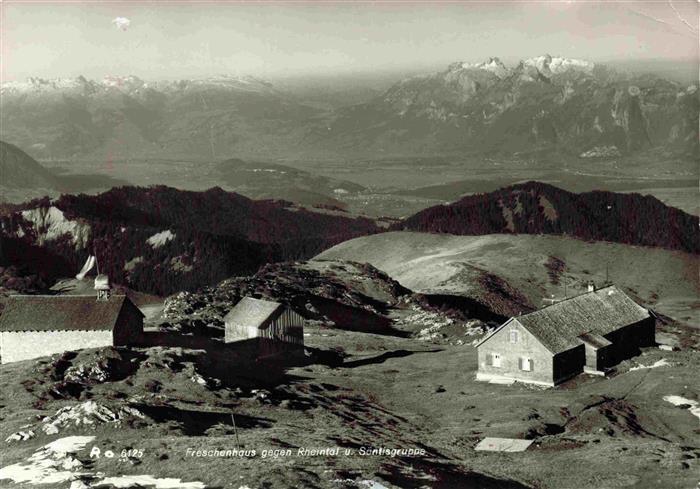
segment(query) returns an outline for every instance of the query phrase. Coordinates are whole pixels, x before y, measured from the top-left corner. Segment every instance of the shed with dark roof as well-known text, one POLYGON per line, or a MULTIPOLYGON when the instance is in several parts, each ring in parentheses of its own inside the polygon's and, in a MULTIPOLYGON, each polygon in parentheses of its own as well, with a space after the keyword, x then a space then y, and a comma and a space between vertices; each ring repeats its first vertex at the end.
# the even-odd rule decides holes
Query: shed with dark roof
POLYGON ((6 299, 0 315, 0 363, 6 363, 44 356, 71 350, 96 347, 125 345, 136 341, 143 332, 143 315, 128 297, 115 295, 99 301, 95 296, 45 295, 13 295, 6 299))
POLYGON ((554 385, 583 371, 600 374, 613 365, 638 353, 640 347, 654 345, 655 320, 649 311, 635 302, 616 286, 609 286, 570 298, 528 314, 511 318, 477 344, 479 362, 477 376, 478 380, 508 379, 550 385, 554 385))
POLYGON ((277 302, 249 297, 245 297, 239 301, 229 313, 224 317, 225 325, 225 343, 242 342, 246 341, 255 343, 255 346, 260 348, 262 357, 290 350, 298 350, 303 348, 303 332, 304 318, 289 307, 277 302))

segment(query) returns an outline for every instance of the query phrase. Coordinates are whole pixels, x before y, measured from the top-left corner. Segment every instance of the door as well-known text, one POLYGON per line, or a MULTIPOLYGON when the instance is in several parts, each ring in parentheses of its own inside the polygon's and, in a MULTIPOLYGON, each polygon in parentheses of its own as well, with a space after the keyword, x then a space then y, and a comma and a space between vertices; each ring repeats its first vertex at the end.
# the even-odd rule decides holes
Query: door
POLYGON ((497 353, 493 353, 492 356, 492 363, 493 367, 501 367, 501 355, 497 353))

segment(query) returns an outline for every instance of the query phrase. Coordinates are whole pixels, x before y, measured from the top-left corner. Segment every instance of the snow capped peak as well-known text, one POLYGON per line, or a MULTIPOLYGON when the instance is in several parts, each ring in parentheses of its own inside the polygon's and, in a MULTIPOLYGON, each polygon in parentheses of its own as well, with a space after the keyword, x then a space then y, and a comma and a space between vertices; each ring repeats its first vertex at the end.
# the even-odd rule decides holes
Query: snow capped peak
POLYGON ((491 72, 499 78, 503 78, 510 74, 510 70, 506 67, 498 57, 490 57, 487 61, 479 63, 470 63, 464 62, 453 65, 454 68, 463 69, 476 69, 491 72))
POLYGON ((2 84, 2 92, 43 92, 61 90, 81 89, 90 84, 90 82, 82 76, 75 78, 62 78, 46 79, 39 77, 30 77, 23 81, 6 82, 2 84))
POLYGON ((90 80, 81 75, 73 78, 62 78, 46 79, 38 77, 30 77, 25 81, 2 83, 2 93, 16 93, 39 92, 46 93, 55 92, 78 91, 86 91, 90 93, 109 88, 116 88, 128 91, 138 89, 146 85, 142 79, 132 75, 122 77, 111 75, 105 76, 101 81, 96 81, 90 80))
POLYGON ((163 81, 155 83, 151 86, 165 92, 174 91, 184 91, 214 88, 227 90, 253 92, 275 92, 274 88, 272 84, 266 81, 250 76, 222 74, 205 78, 191 79, 185 79, 174 81, 163 81))
POLYGON ((144 81, 138 77, 133 75, 124 76, 108 75, 102 78, 101 84, 106 87, 116 88, 133 89, 137 89, 145 86, 146 85, 144 81))
POLYGON ((90 80, 82 76, 71 78, 44 79, 39 77, 31 77, 24 81, 4 82, 1 87, 1 93, 9 95, 13 94, 40 93, 44 94, 71 92, 92 95, 119 91, 130 94, 139 92, 144 89, 153 89, 165 91, 175 91, 201 87, 214 87, 241 91, 256 92, 269 92, 274 91, 272 84, 251 76, 228 75, 224 74, 206 78, 191 79, 172 81, 163 81, 147 82, 135 75, 108 75, 97 81, 90 80))
POLYGON ((554 74, 559 74, 574 70, 579 71, 589 72, 594 68, 595 64, 591 62, 584 60, 560 57, 553 57, 548 54, 527 59, 522 62, 524 66, 536 68, 541 73, 546 76, 554 74))
MULTIPOLYGON (((547 77, 571 71, 576 71, 590 73, 594 67, 594 63, 585 60, 561 57, 555 57, 548 54, 527 59, 520 62, 519 69, 525 68, 534 69, 541 74, 547 77)), ((460 62, 450 65, 448 71, 456 73, 462 70, 478 70, 487 71, 493 74, 500 79, 504 79, 512 74, 514 70, 508 67, 497 57, 490 57, 486 61, 474 63, 464 62, 460 62)))

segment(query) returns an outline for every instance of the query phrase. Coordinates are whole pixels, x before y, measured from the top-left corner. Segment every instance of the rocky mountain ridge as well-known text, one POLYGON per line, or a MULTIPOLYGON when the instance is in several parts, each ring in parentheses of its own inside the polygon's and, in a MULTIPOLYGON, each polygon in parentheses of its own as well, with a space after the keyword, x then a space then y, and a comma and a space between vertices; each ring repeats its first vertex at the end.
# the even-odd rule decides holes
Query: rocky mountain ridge
POLYGON ((39 77, 30 77, 23 81, 4 82, 0 87, 0 92, 4 95, 12 95, 36 93, 67 93, 93 95, 100 92, 117 91, 128 94, 135 94, 142 90, 153 89, 168 92, 183 91, 213 87, 236 90, 261 91, 273 91, 272 84, 266 81, 250 76, 221 75, 217 76, 197 79, 167 80, 147 81, 135 75, 119 76, 106 76, 99 80, 89 79, 81 75, 73 78, 59 78, 47 79, 39 77))
POLYGON ((340 110, 325 133, 320 130, 319 139, 348 148, 363 142, 373 148, 385 151, 408 150, 424 152, 496 152, 511 153, 549 148, 572 152, 577 155, 598 146, 614 146, 623 154, 658 146, 669 147, 683 154, 697 154, 697 85, 686 86, 651 75, 632 75, 586 61, 545 55, 521 61, 516 67, 508 68, 496 57, 481 63, 452 63, 444 71, 399 81, 380 96, 366 103, 340 110))

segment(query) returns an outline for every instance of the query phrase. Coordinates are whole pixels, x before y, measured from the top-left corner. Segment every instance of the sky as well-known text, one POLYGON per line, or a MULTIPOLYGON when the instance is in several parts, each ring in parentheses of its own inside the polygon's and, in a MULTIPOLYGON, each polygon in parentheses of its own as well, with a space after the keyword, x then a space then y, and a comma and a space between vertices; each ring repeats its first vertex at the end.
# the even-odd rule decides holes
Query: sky
POLYGON ((132 74, 147 79, 174 79, 203 77, 221 74, 244 74, 266 77, 299 75, 355 73, 442 67, 454 61, 480 61, 496 55, 509 65, 520 59, 546 54, 600 61, 623 59, 698 60, 698 4, 695 0, 606 2, 578 1, 546 2, 457 2, 453 1, 295 2, 46 2, 7 0, 0 2, 1 81, 23 80, 31 76, 47 78, 84 76, 94 78, 132 74))

